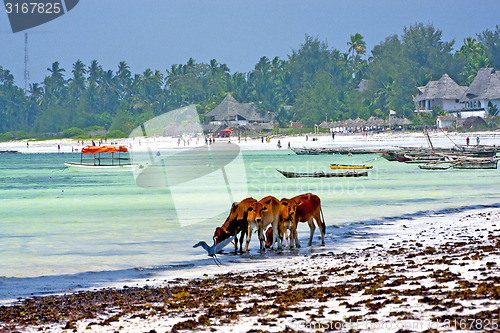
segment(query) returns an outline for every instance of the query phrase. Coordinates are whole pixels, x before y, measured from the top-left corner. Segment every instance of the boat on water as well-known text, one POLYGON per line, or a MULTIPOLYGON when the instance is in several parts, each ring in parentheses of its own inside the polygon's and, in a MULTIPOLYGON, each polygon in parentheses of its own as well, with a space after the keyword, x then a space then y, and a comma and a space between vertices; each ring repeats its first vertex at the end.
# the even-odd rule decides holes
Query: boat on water
POLYGON ((424 164, 418 165, 419 168, 425 170, 446 170, 452 167, 454 165, 450 163, 427 163, 429 164, 424 164))
POLYGON ((356 165, 338 164, 330 164, 330 168, 334 170, 339 169, 369 169, 373 168, 373 166, 361 165, 356 165))
POLYGON ((123 146, 88 146, 82 149, 80 157, 80 162, 74 162, 68 161, 63 163, 72 170, 79 171, 132 171, 133 166, 130 162, 129 156, 121 153, 128 153, 128 149, 123 146))
POLYGON ((310 173, 292 172, 276 169, 277 171, 287 178, 319 178, 342 177, 357 177, 368 176, 368 172, 360 172, 352 171, 340 173, 327 173, 323 171, 313 172, 310 173))
POLYGON ((490 160, 467 160, 459 161, 453 164, 453 168, 458 169, 497 169, 497 166, 498 160, 494 159, 490 160))
POLYGON ((443 162, 436 162, 420 165, 419 166, 420 169, 429 170, 444 170, 452 168, 457 169, 496 169, 497 167, 498 159, 471 158, 464 158, 453 161, 443 162))

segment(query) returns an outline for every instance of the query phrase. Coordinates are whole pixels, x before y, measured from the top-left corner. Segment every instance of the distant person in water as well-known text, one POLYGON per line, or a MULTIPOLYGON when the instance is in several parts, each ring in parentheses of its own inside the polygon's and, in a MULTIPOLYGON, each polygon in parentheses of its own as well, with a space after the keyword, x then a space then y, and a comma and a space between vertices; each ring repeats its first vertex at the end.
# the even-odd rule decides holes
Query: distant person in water
POLYGON ((479 135, 476 139, 476 143, 478 147, 480 144, 480 140, 479 135))
POLYGON ((470 142, 470 140, 468 136, 466 139, 466 145, 469 146, 470 142))

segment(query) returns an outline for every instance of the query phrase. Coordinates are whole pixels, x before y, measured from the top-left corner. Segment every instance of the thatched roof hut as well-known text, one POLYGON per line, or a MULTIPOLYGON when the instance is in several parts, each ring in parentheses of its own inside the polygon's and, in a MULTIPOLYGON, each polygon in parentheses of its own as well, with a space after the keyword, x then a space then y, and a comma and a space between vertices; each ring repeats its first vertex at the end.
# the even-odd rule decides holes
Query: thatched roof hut
POLYGON ((258 110, 254 103, 240 103, 233 98, 231 94, 227 94, 223 101, 218 106, 208 113, 207 113, 205 117, 208 122, 232 122, 241 124, 270 122, 274 120, 275 116, 273 113, 258 110))
POLYGON ((455 100, 460 99, 463 95, 467 87, 461 86, 456 83, 448 74, 444 74, 438 81, 429 81, 426 85, 422 87, 418 87, 419 94, 415 98, 417 102, 425 100, 435 100, 439 99, 444 100, 455 100))
POLYGON ((500 72, 496 72, 494 68, 480 68, 475 78, 471 84, 465 92, 462 97, 462 102, 469 102, 479 100, 493 100, 500 99, 500 72))

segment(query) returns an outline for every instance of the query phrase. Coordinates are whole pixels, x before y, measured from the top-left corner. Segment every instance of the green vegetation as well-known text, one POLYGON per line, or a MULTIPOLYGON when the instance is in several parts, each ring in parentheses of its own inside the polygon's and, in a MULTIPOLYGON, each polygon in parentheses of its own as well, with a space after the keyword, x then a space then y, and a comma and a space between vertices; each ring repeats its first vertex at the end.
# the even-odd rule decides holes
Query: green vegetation
MULTIPOLYGON (((120 62, 116 71, 103 69, 95 59, 88 66, 78 59, 70 69, 63 69, 57 60, 47 69, 48 73, 43 82, 32 84, 27 92, 15 85, 12 73, 0 66, 0 134, 0 140, 30 137, 77 137, 105 129, 112 132, 107 137, 124 136, 141 123, 167 111, 194 103, 202 117, 220 103, 228 92, 241 102, 255 102, 264 110, 277 113, 280 125, 285 126, 291 121, 299 121, 310 128, 324 120, 333 121, 360 117, 366 119, 371 116, 387 118, 389 109, 396 110, 398 117, 414 118, 412 96, 417 93, 417 87, 425 85, 429 80, 437 80, 446 72, 460 85, 468 85, 481 67, 500 67, 500 26, 464 40, 463 45, 454 50, 455 41, 442 41, 442 32, 432 26, 419 23, 403 29, 402 35, 391 35, 372 49, 371 56, 366 57, 366 44, 361 34, 355 33, 343 46, 345 52, 332 48, 318 38, 306 35, 304 43, 290 54, 287 59, 261 57, 253 69, 247 73, 230 73, 229 68, 213 59, 209 64, 198 63, 192 58, 185 64, 175 64, 164 72, 148 69, 141 74, 132 74, 126 62, 120 62), (356 89, 363 79, 365 89, 356 89)), ((490 116, 498 115, 498 110, 490 108, 490 116)))

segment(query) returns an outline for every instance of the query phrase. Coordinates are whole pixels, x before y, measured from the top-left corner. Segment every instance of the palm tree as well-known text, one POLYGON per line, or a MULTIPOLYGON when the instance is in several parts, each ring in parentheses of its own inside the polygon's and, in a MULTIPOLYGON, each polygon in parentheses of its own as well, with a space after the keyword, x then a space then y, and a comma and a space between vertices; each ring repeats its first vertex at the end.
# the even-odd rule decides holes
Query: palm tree
POLYGON ((354 58, 354 62, 355 66, 353 67, 357 68, 360 60, 361 55, 364 55, 366 52, 366 44, 364 40, 362 35, 358 33, 354 34, 356 35, 351 35, 350 38, 350 42, 346 42, 349 47, 348 53, 352 53, 352 58, 354 58), (354 55, 356 52, 356 56, 354 55))
POLYGON ((77 100, 80 98, 81 94, 85 89, 85 79, 84 75, 87 73, 85 64, 80 60, 77 60, 73 65, 73 71, 72 69, 73 77, 73 78, 69 80, 70 84, 70 88, 73 93, 73 95, 77 100))

